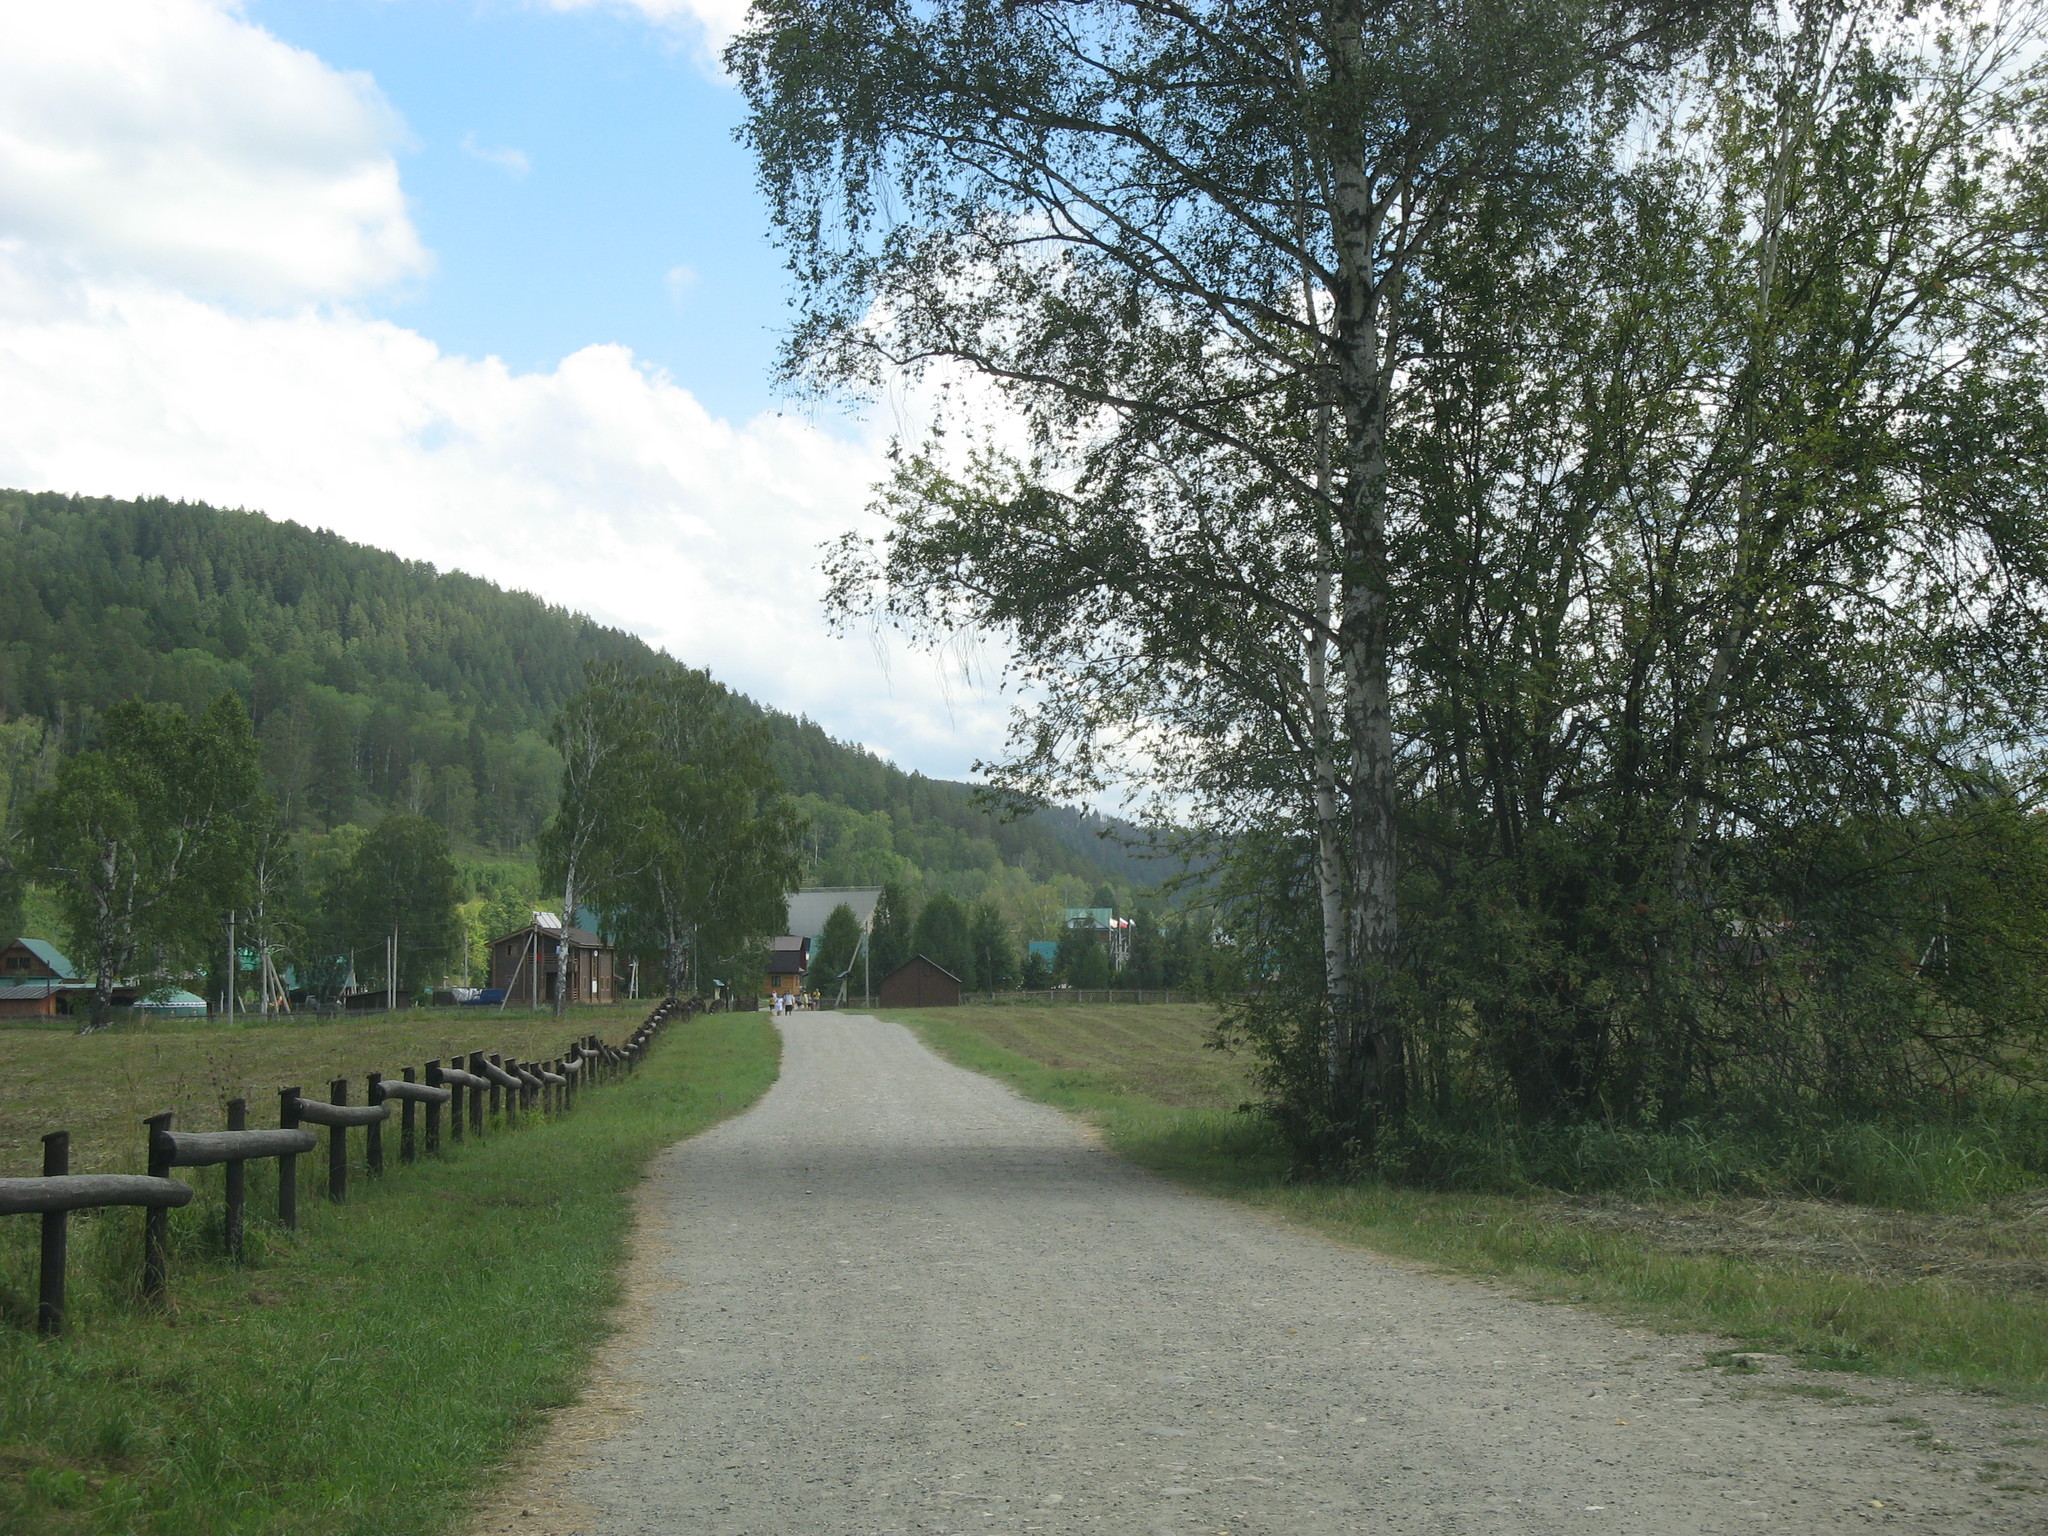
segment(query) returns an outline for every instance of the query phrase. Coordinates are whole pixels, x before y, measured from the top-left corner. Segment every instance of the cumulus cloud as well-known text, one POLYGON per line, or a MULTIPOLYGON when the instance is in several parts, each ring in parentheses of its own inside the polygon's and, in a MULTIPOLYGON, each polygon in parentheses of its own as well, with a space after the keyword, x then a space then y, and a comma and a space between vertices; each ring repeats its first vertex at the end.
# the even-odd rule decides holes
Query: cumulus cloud
POLYGON ((391 146, 403 129, 368 78, 336 69, 245 21, 233 5, 202 0, 5 0, 5 47, 0 49, 0 240, 92 277, 127 276, 172 283, 187 291, 262 305, 357 294, 426 271, 429 259, 408 217, 391 146))
POLYGON ((689 391, 618 346, 590 346, 538 372, 444 352, 426 337, 344 303, 428 265, 407 217, 390 146, 403 132, 371 84, 277 41, 227 5, 188 0, 0 0, 10 46, 0 52, 0 434, 0 485, 98 495, 180 497, 260 510, 530 592, 637 633, 764 702, 812 716, 834 732, 935 772, 958 773, 1001 731, 1000 705, 948 665, 867 638, 831 636, 820 608, 819 544, 862 522, 868 488, 884 470, 880 440, 771 414, 742 424, 714 418, 689 391))
POLYGON ((687 391, 616 346, 589 346, 542 373, 444 353, 414 331, 350 314, 249 315, 158 288, 88 285, 22 302, 34 285, 17 277, 0 289, 0 484, 119 496, 170 495, 262 510, 539 595, 631 630, 757 697, 940 772, 958 773, 1001 729, 997 703, 924 657, 827 632, 817 546, 863 519, 866 491, 884 467, 877 442, 834 436, 799 418, 768 415, 741 425, 715 418, 687 391))

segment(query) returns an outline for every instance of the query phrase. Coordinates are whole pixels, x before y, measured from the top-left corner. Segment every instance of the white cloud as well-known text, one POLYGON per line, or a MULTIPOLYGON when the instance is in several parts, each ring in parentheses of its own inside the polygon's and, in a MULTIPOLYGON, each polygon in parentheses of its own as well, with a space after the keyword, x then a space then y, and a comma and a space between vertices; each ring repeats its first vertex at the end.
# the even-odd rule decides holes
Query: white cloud
POLYGON ((749 0, 544 0, 551 10, 567 12, 602 8, 635 12, 655 25, 695 39, 712 63, 743 25, 749 9, 749 0))
POLYGON ((429 260, 409 220, 390 147, 402 129, 367 77, 338 71, 241 19, 232 4, 182 0, 0 0, 0 237, 19 241, 46 259, 94 276, 131 275, 172 282, 189 291, 263 304, 352 294, 424 271, 429 260))
POLYGON ((85 284, 52 294, 0 264, 0 486, 122 496, 165 495, 250 507, 535 593, 638 633, 765 702, 813 716, 839 736, 873 742, 933 772, 958 773, 1001 732, 1000 705, 922 656, 826 632, 818 545, 863 520, 867 489, 884 469, 878 443, 833 436, 797 417, 764 416, 741 426, 715 418, 688 392, 612 345, 583 348, 548 372, 516 373, 500 362, 446 355, 414 331, 349 314, 248 315, 163 289, 85 284))
POLYGON ((686 264, 680 264, 669 269, 664 277, 664 282, 671 304, 678 309, 683 307, 689 294, 698 285, 699 275, 695 269, 686 264))
POLYGON ((472 131, 464 135, 460 147, 463 153, 481 162, 495 166, 517 179, 525 176, 530 171, 530 159, 523 150, 509 146, 497 147, 484 145, 472 131))
MULTIPOLYGON (((532 592, 637 633, 746 692, 932 772, 956 774, 1001 733, 1003 708, 947 666, 866 637, 831 637, 820 608, 819 544, 864 521, 868 489, 885 468, 880 443, 776 415, 730 424, 620 346, 588 346, 543 372, 444 353, 424 336, 335 303, 425 267, 388 148, 399 130, 369 80, 340 73, 248 24, 231 5, 185 0, 0 1, 0 422, 0 486, 117 496, 163 495, 252 508, 532 592)), ((666 276, 673 294, 689 286, 680 268, 666 276)))

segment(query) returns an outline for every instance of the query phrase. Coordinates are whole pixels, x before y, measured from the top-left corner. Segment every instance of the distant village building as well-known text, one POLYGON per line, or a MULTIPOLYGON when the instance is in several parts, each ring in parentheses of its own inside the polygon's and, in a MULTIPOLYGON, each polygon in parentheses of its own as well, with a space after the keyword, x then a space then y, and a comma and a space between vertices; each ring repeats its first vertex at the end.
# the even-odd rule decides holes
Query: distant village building
POLYGON ((811 941, 806 935, 782 935, 770 940, 765 979, 767 992, 772 996, 793 997, 803 993, 810 963, 811 941))
POLYGON ((1121 970, 1127 963, 1131 932, 1134 926, 1133 920, 1115 918, 1113 907, 1063 908, 1062 926, 1068 930, 1080 929, 1093 932, 1108 953, 1112 970, 1121 970))
MULTIPOLYGON (((831 915, 841 904, 849 907, 859 927, 860 941, 848 981, 851 992, 865 992, 866 984, 861 964, 883 890, 878 886, 863 887, 819 887, 803 889, 787 897, 787 937, 807 939, 806 974, 808 980, 809 957, 817 954, 822 944, 825 927, 831 915)), ((840 975, 818 975, 810 984, 826 995, 828 1004, 839 989, 840 975)), ((776 990, 771 974, 770 991, 776 990)))
POLYGON ((91 984, 80 979, 68 958, 45 940, 16 937, 0 949, 0 1018, 53 1017, 69 1010, 69 998, 91 993, 91 984))
POLYGON ((962 1001, 962 980, 920 952, 881 980, 878 990, 878 1005, 885 1007, 918 1007, 959 1006, 962 1001))
POLYGON ((552 1003, 558 966, 558 947, 565 947, 568 964, 567 1001, 573 1004, 610 1004, 617 1001, 616 953, 596 934, 578 927, 565 928, 558 914, 535 911, 533 923, 490 941, 490 987, 502 990, 505 1002, 538 1006, 552 1003))

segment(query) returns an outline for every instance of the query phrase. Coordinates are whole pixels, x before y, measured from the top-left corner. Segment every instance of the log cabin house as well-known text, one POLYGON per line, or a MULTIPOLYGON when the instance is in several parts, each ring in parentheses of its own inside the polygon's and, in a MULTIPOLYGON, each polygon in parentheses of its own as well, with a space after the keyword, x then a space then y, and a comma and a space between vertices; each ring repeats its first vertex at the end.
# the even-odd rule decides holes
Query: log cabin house
POLYGON ((616 954, 598 935, 578 927, 565 928, 556 914, 536 912, 532 924, 490 941, 490 987, 504 991, 506 1003, 538 1006, 553 1001, 559 944, 565 940, 568 965, 567 1001, 573 1004, 610 1004, 618 1001, 616 954))

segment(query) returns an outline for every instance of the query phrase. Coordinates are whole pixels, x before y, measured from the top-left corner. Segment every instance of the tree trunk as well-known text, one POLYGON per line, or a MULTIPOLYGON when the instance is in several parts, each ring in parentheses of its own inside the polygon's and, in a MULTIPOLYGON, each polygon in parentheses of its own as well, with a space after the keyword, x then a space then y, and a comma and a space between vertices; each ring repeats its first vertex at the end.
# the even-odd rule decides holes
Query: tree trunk
MULTIPOLYGON (((1347 803, 1350 988, 1334 1004, 1327 1052, 1328 1092, 1338 1155, 1370 1150, 1383 1127, 1399 1119, 1406 1105, 1403 1047, 1391 991, 1399 944, 1394 748, 1390 708, 1389 564, 1385 446, 1391 397, 1390 329, 1400 272, 1380 255, 1390 216, 1403 207, 1405 187, 1376 192, 1364 161, 1355 154, 1330 165, 1332 232, 1336 258, 1332 343, 1342 432, 1342 481, 1337 513, 1339 662, 1343 675, 1342 705, 1350 755, 1347 803)), ((1332 30, 1332 62, 1340 84, 1365 74, 1360 21, 1349 6, 1332 30)), ((1338 124, 1331 143, 1351 139, 1338 124)))
POLYGON ((557 970, 554 984, 553 1011, 557 1019, 563 1017, 567 1004, 568 973, 570 948, 567 934, 574 921, 576 906, 576 871, 574 855, 568 860, 565 874, 564 909, 556 943, 557 970))

